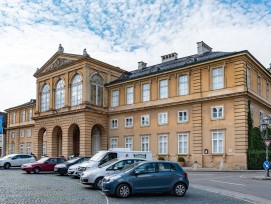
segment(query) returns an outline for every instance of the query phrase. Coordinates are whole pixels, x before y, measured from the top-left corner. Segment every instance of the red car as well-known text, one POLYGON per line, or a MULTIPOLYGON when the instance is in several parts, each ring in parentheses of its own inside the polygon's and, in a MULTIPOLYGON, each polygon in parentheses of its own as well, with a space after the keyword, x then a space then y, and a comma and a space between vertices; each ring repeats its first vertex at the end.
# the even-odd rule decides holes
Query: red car
POLYGON ((54 171, 54 166, 57 164, 65 162, 67 160, 63 157, 44 157, 37 161, 36 162, 23 164, 21 167, 22 170, 28 172, 26 173, 31 173, 33 170, 33 173, 39 173, 41 171, 54 171))

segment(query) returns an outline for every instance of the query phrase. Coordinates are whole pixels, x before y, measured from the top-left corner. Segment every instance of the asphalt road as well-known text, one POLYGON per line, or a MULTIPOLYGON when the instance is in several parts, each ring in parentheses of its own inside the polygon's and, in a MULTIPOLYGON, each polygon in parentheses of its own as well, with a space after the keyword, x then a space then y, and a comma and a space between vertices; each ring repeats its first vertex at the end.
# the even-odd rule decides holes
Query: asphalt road
POLYGON ((211 192, 215 192, 245 200, 255 203, 271 203, 271 196, 270 192, 271 184, 271 180, 260 180, 254 178, 262 178, 266 175, 264 171, 259 172, 251 171, 244 171, 242 172, 188 172, 189 178, 192 186, 201 189, 207 190, 211 192))
MULTIPOLYGON (((208 175, 196 174, 192 173, 189 175, 192 185, 189 189, 185 197, 181 198, 172 196, 171 194, 140 194, 134 195, 126 199, 121 199, 104 195, 101 191, 95 190, 80 183, 78 179, 74 179, 67 176, 59 176, 53 173, 27 174, 19 169, 12 169, 6 170, 0 169, 0 204, 19 203, 28 203, 51 204, 55 203, 60 204, 82 204, 86 203, 91 204, 122 204, 138 203, 142 204, 147 203, 149 204, 154 203, 160 204, 171 203, 215 203, 226 204, 239 203, 251 203, 237 197, 231 197, 217 193, 206 191, 195 187, 197 185, 201 186, 203 183, 198 184, 200 178, 203 179, 208 175), (197 180, 197 182, 193 182, 197 180)), ((201 180, 202 183, 205 180, 201 180)))

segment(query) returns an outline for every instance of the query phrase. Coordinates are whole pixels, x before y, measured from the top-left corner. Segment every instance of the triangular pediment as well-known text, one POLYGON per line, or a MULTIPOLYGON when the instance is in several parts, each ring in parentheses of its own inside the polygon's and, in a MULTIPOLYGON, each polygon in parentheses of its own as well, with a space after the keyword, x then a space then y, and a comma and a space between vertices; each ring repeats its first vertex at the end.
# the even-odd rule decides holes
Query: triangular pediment
POLYGON ((57 52, 39 69, 38 68, 34 75, 36 77, 40 76, 45 75, 52 72, 60 69, 67 66, 69 64, 74 62, 78 60, 83 57, 80 55, 76 55, 72 54, 62 53, 57 52))

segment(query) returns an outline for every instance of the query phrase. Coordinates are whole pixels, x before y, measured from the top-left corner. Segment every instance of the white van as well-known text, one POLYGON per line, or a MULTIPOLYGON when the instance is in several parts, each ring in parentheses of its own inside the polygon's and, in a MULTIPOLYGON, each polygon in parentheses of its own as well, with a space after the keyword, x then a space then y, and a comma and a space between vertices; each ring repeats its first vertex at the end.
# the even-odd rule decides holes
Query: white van
MULTIPOLYGON (((106 162, 111 160, 115 158, 124 158, 122 159, 129 158, 136 158, 148 160, 152 160, 152 154, 151 152, 141 151, 133 151, 129 148, 110 148, 112 149, 100 151, 94 155, 91 159, 85 162, 81 163, 76 172, 75 170, 72 176, 80 176, 80 172, 81 173, 86 170, 95 168, 102 164, 106 163, 106 162)), ((70 175, 72 174, 67 174, 70 175)))

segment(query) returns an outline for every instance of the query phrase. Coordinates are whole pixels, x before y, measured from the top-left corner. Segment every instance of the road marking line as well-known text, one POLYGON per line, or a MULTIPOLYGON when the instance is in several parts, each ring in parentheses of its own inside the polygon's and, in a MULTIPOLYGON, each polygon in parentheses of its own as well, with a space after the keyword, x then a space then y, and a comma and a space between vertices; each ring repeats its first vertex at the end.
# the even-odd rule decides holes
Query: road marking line
POLYGON ((98 191, 106 198, 107 204, 109 204, 109 201, 106 195, 101 191, 98 191))
POLYGON ((215 180, 211 180, 209 181, 215 182, 229 184, 233 185, 246 186, 244 184, 240 184, 236 183, 224 182, 215 180))

